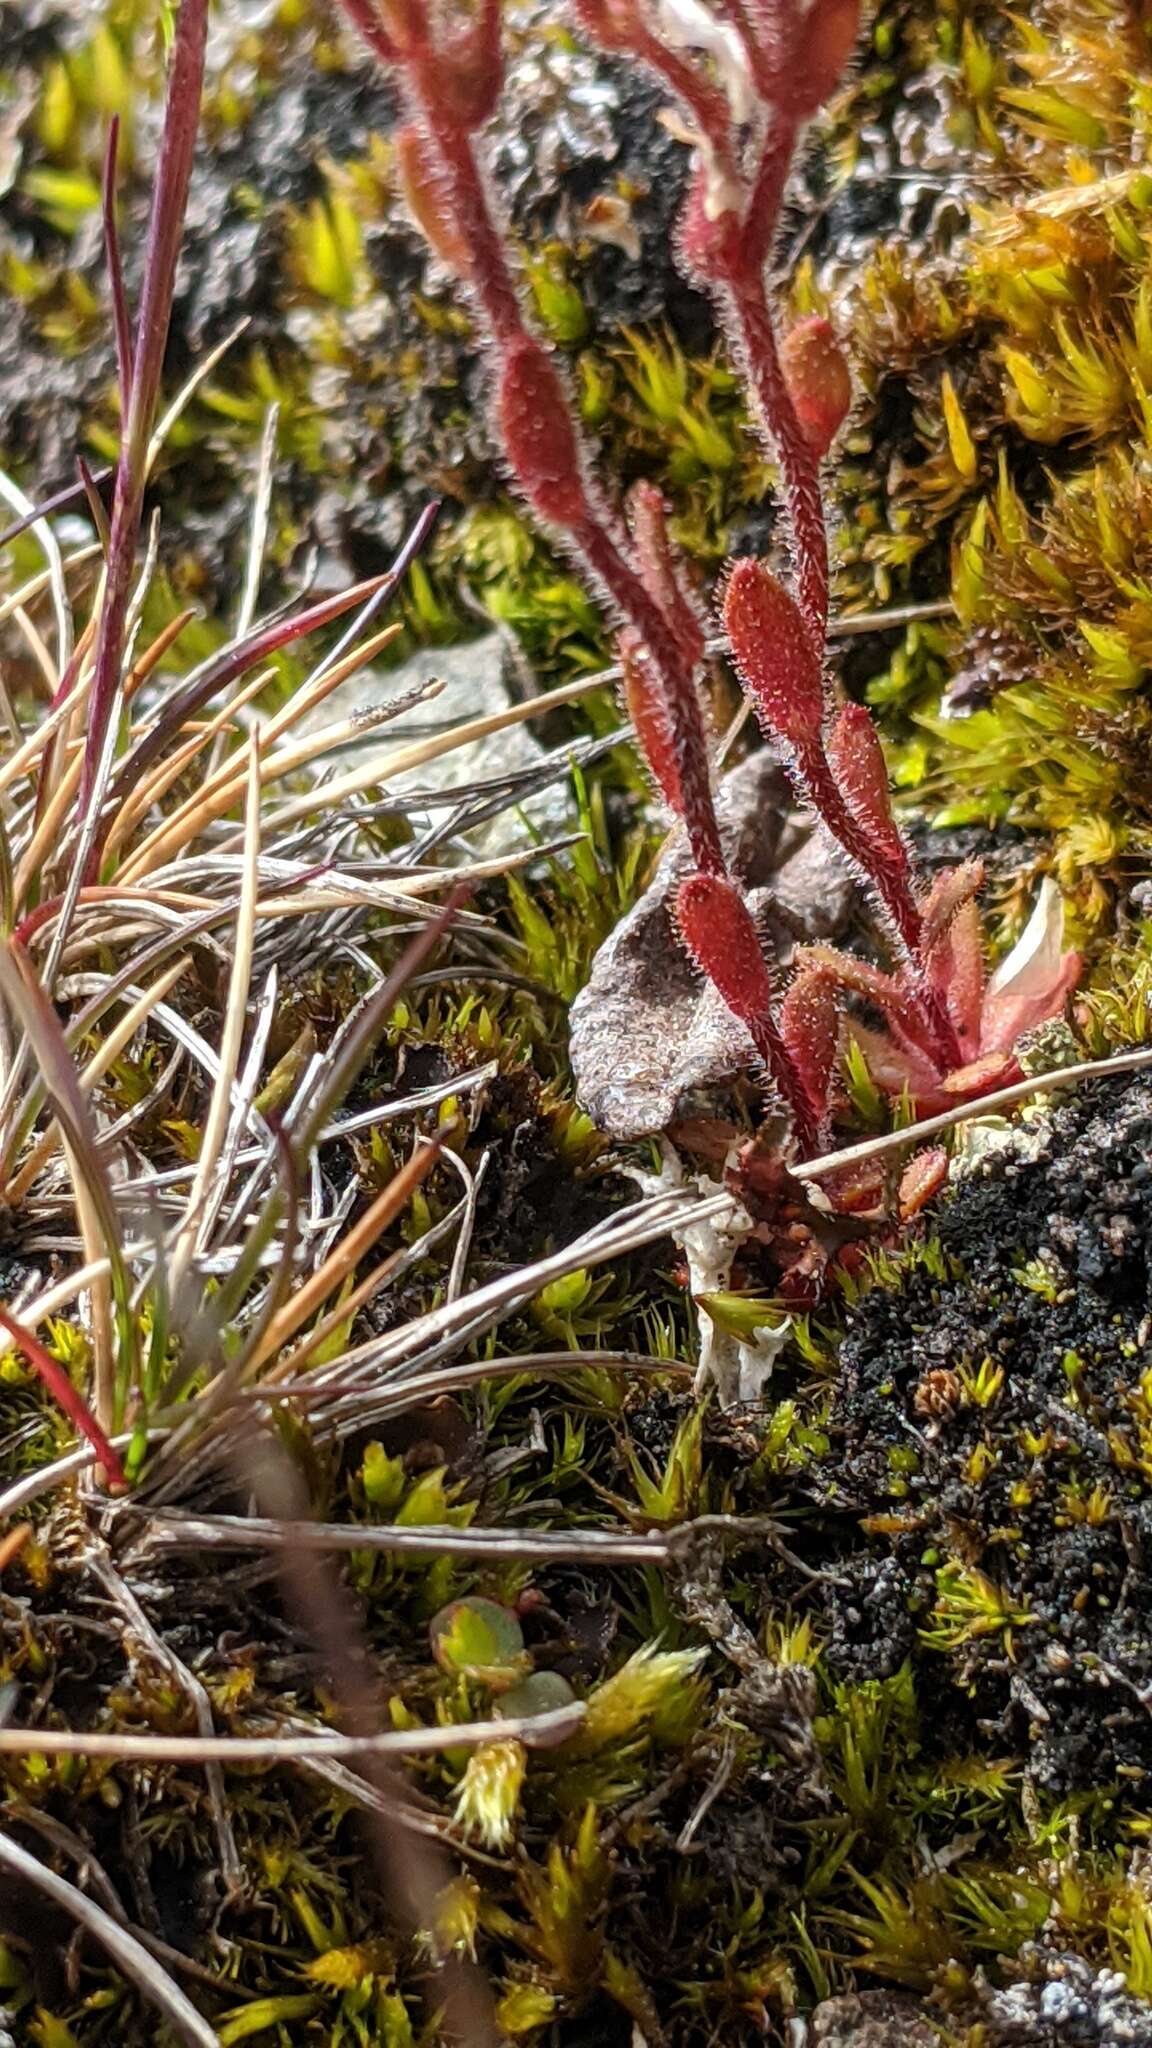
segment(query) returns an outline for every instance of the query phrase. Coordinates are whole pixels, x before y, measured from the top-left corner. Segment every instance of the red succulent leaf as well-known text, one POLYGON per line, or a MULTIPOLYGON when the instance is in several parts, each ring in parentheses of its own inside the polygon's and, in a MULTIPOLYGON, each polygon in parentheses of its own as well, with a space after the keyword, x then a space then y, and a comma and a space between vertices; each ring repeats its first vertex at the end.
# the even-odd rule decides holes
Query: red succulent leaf
POLYGON ((852 817, 889 864, 907 869, 908 852, 892 813, 886 761, 872 720, 864 706, 847 702, 838 712, 829 731, 826 746, 827 758, 839 790, 852 817))
POLYGON ((700 872, 683 880, 676 896, 675 920, 688 952, 716 988, 731 1011, 744 1024, 775 1085, 791 1111, 794 1136, 804 1152, 816 1142, 823 1105, 814 1099, 783 1042, 773 1010, 771 980, 751 914, 739 890, 727 877, 700 872))
POLYGON ((849 366, 830 323, 818 315, 801 320, 785 337, 780 348, 781 365, 796 416, 810 444, 822 457, 827 451, 851 407, 853 393, 849 366))
POLYGON ((483 125, 496 111, 504 75, 503 55, 501 45, 502 0, 480 0, 475 16, 443 40, 430 60, 436 75, 434 91, 445 115, 470 131, 483 125))
POLYGON ((803 17, 786 66, 782 69, 774 95, 775 105, 794 119, 807 119, 826 103, 842 80, 860 35, 861 21, 860 0, 812 0, 803 17))
POLYGON ((667 804, 678 816, 683 813, 682 794, 672 729, 667 707, 649 658, 635 633, 629 629, 618 635, 617 650, 622 672, 625 704, 645 760, 667 804))
POLYGON ((952 868, 942 870, 935 876, 920 905, 925 947, 930 949, 947 928, 963 904, 975 896, 983 884, 985 873, 984 863, 979 859, 969 859, 952 868))
POLYGON ((881 1010, 892 1027, 911 1049, 919 1051, 935 1069, 933 1049, 920 1003, 907 987, 871 964, 823 944, 804 948, 798 959, 798 967, 809 972, 820 972, 835 986, 861 997, 881 1010))
POLYGON ((978 906, 973 898, 969 898, 957 910, 950 924, 931 952, 931 970, 934 983, 943 995, 964 1052, 971 1057, 977 1053, 982 1039, 982 1009, 986 980, 983 945, 983 926, 978 906))
POLYGON ((694 671, 703 659, 705 648, 705 631, 686 589, 683 572, 667 530, 665 501, 657 487, 643 480, 634 485, 627 496, 628 514, 641 576, 652 599, 663 611, 686 666, 694 671))
POLYGON ((586 494, 581 469, 580 452, 572 420, 571 406, 561 378, 547 350, 527 337, 515 341, 500 363, 497 396, 499 426, 505 451, 529 502, 542 519, 566 526, 577 526, 586 513, 586 494))
POLYGON ((941 1146, 920 1150, 908 1163, 900 1179, 897 1196, 899 1216, 902 1221, 908 1221, 922 1210, 948 1181, 948 1154, 941 1146))
POLYGON ((752 1030, 771 1012, 772 990, 770 977, 752 917, 737 887, 726 878, 696 874, 685 879, 678 888, 675 912, 677 927, 692 958, 718 989, 729 1009, 752 1030))
POLYGON ((398 128, 393 135, 396 168, 403 198, 410 214, 433 251, 457 276, 467 277, 469 269, 469 249, 444 204, 432 151, 414 123, 408 123, 398 128))
POLYGON ((986 1053, 964 1066, 954 1070, 940 1081, 938 1093, 941 1107, 958 1102, 977 1098, 998 1088, 1010 1085, 1021 1077, 1021 1068, 1010 1050, 999 1050, 986 1053))
POLYGON ((826 1113, 839 1048, 841 1013, 835 985, 824 975, 801 973, 795 976, 785 997, 780 1016, 781 1035, 789 1055, 812 1099, 826 1113))
POLYGON ((770 738, 783 739, 802 750, 818 742, 823 717, 824 695, 821 663, 797 603, 762 562, 747 557, 736 562, 729 577, 723 600, 723 622, 736 668, 752 697, 759 721, 770 738))

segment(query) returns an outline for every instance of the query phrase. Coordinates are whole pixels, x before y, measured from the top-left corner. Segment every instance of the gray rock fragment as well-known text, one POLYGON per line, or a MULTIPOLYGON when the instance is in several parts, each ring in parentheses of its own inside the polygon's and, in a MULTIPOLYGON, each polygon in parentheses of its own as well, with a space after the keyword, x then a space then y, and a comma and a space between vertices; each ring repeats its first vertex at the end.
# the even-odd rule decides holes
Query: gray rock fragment
MULTIPOLYGON (((571 1056, 580 1101, 603 1131, 618 1139, 642 1138, 703 1115, 722 1117, 752 1100, 757 1059, 750 1039, 714 989, 704 985, 676 936, 671 913, 676 886, 691 867, 684 835, 678 828, 667 842, 648 890, 598 952, 588 984, 572 1005, 571 1056)), ((762 750, 730 772, 718 786, 717 809, 732 870, 746 886, 752 911, 781 967, 787 964, 798 942, 840 938, 853 920, 858 891, 849 871, 809 816, 795 809, 784 774, 769 750, 762 750)))

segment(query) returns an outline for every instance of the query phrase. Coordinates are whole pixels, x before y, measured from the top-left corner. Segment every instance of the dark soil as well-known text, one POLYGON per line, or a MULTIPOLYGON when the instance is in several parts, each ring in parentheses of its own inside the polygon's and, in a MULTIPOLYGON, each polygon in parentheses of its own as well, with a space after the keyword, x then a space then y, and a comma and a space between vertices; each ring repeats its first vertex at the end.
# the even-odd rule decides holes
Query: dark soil
POLYGON ((1152 1081, 1091 1086, 1052 1114, 1030 1160, 1015 1143, 961 1185, 934 1226, 958 1276, 943 1284, 915 1271, 898 1293, 873 1292, 854 1313, 843 1346, 834 1421, 844 1431, 844 1460, 827 1500, 891 1522, 881 1546, 848 1562, 851 1589, 830 1594, 831 1665, 847 1677, 885 1676, 900 1666, 919 1630, 931 1631, 946 1559, 985 1575, 1020 1624, 991 1627, 920 1663, 926 1682, 937 1670, 939 1694, 929 1719, 945 1746, 965 1727, 1023 1757, 1037 1786, 1063 1794, 1116 1778, 1145 1807, 1152 1768, 1152 1498, 1147 1372, 1152 1288, 1152 1081), (981 1367, 1002 1370, 1003 1382, 987 1407, 964 1388, 981 1367))

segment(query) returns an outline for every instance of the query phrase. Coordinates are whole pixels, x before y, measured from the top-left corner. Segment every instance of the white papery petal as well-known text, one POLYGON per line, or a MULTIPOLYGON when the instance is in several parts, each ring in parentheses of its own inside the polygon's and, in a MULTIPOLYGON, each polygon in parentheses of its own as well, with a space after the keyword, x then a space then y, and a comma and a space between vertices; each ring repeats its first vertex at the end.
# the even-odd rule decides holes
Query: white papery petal
POLYGON ((1059 978, 1064 946, 1064 901, 1058 885, 1050 875, 1042 880, 1036 903, 1027 925, 1015 945, 993 973, 988 985, 987 995, 1026 999, 1053 985, 1059 978))
POLYGON ((701 50, 712 59, 736 121, 743 124, 750 118, 753 108, 752 84, 745 54, 738 32, 729 24, 717 21, 698 0, 655 0, 652 12, 655 27, 662 40, 672 48, 701 50))
POLYGON ((1042 881, 1035 908, 1019 940, 993 974, 985 995, 982 1017, 981 1050, 1010 1050, 1017 1037, 1059 1012, 1080 971, 1079 955, 1064 952, 1064 901, 1058 886, 1050 876, 1042 881))

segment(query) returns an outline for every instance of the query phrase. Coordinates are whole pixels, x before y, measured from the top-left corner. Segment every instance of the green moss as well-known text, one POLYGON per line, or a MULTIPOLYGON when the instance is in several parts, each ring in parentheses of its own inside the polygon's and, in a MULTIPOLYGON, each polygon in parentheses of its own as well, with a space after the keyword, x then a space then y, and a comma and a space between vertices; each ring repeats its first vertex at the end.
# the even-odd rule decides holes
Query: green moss
POLYGON ((845 477, 849 576, 861 600, 951 591, 961 629, 949 636, 949 670, 963 672, 966 695, 940 716, 941 672, 917 650, 918 632, 870 691, 877 704, 900 704, 911 722, 903 777, 943 823, 1006 822, 1034 831, 1088 932, 1110 921, 1117 887, 1152 851, 1142 762, 1148 747, 1147 387, 1152 369, 1152 328, 1147 283, 1149 191, 1134 138, 1141 130, 1152 70, 1146 35, 1123 7, 1052 3, 1022 19, 974 9, 945 50, 948 117, 967 139, 975 178, 995 172, 996 198, 972 203, 970 230, 945 257, 916 263, 895 247, 880 250, 854 291, 854 335, 870 403, 861 427, 877 447, 899 435, 897 488, 878 497, 862 465, 859 490, 845 477))

